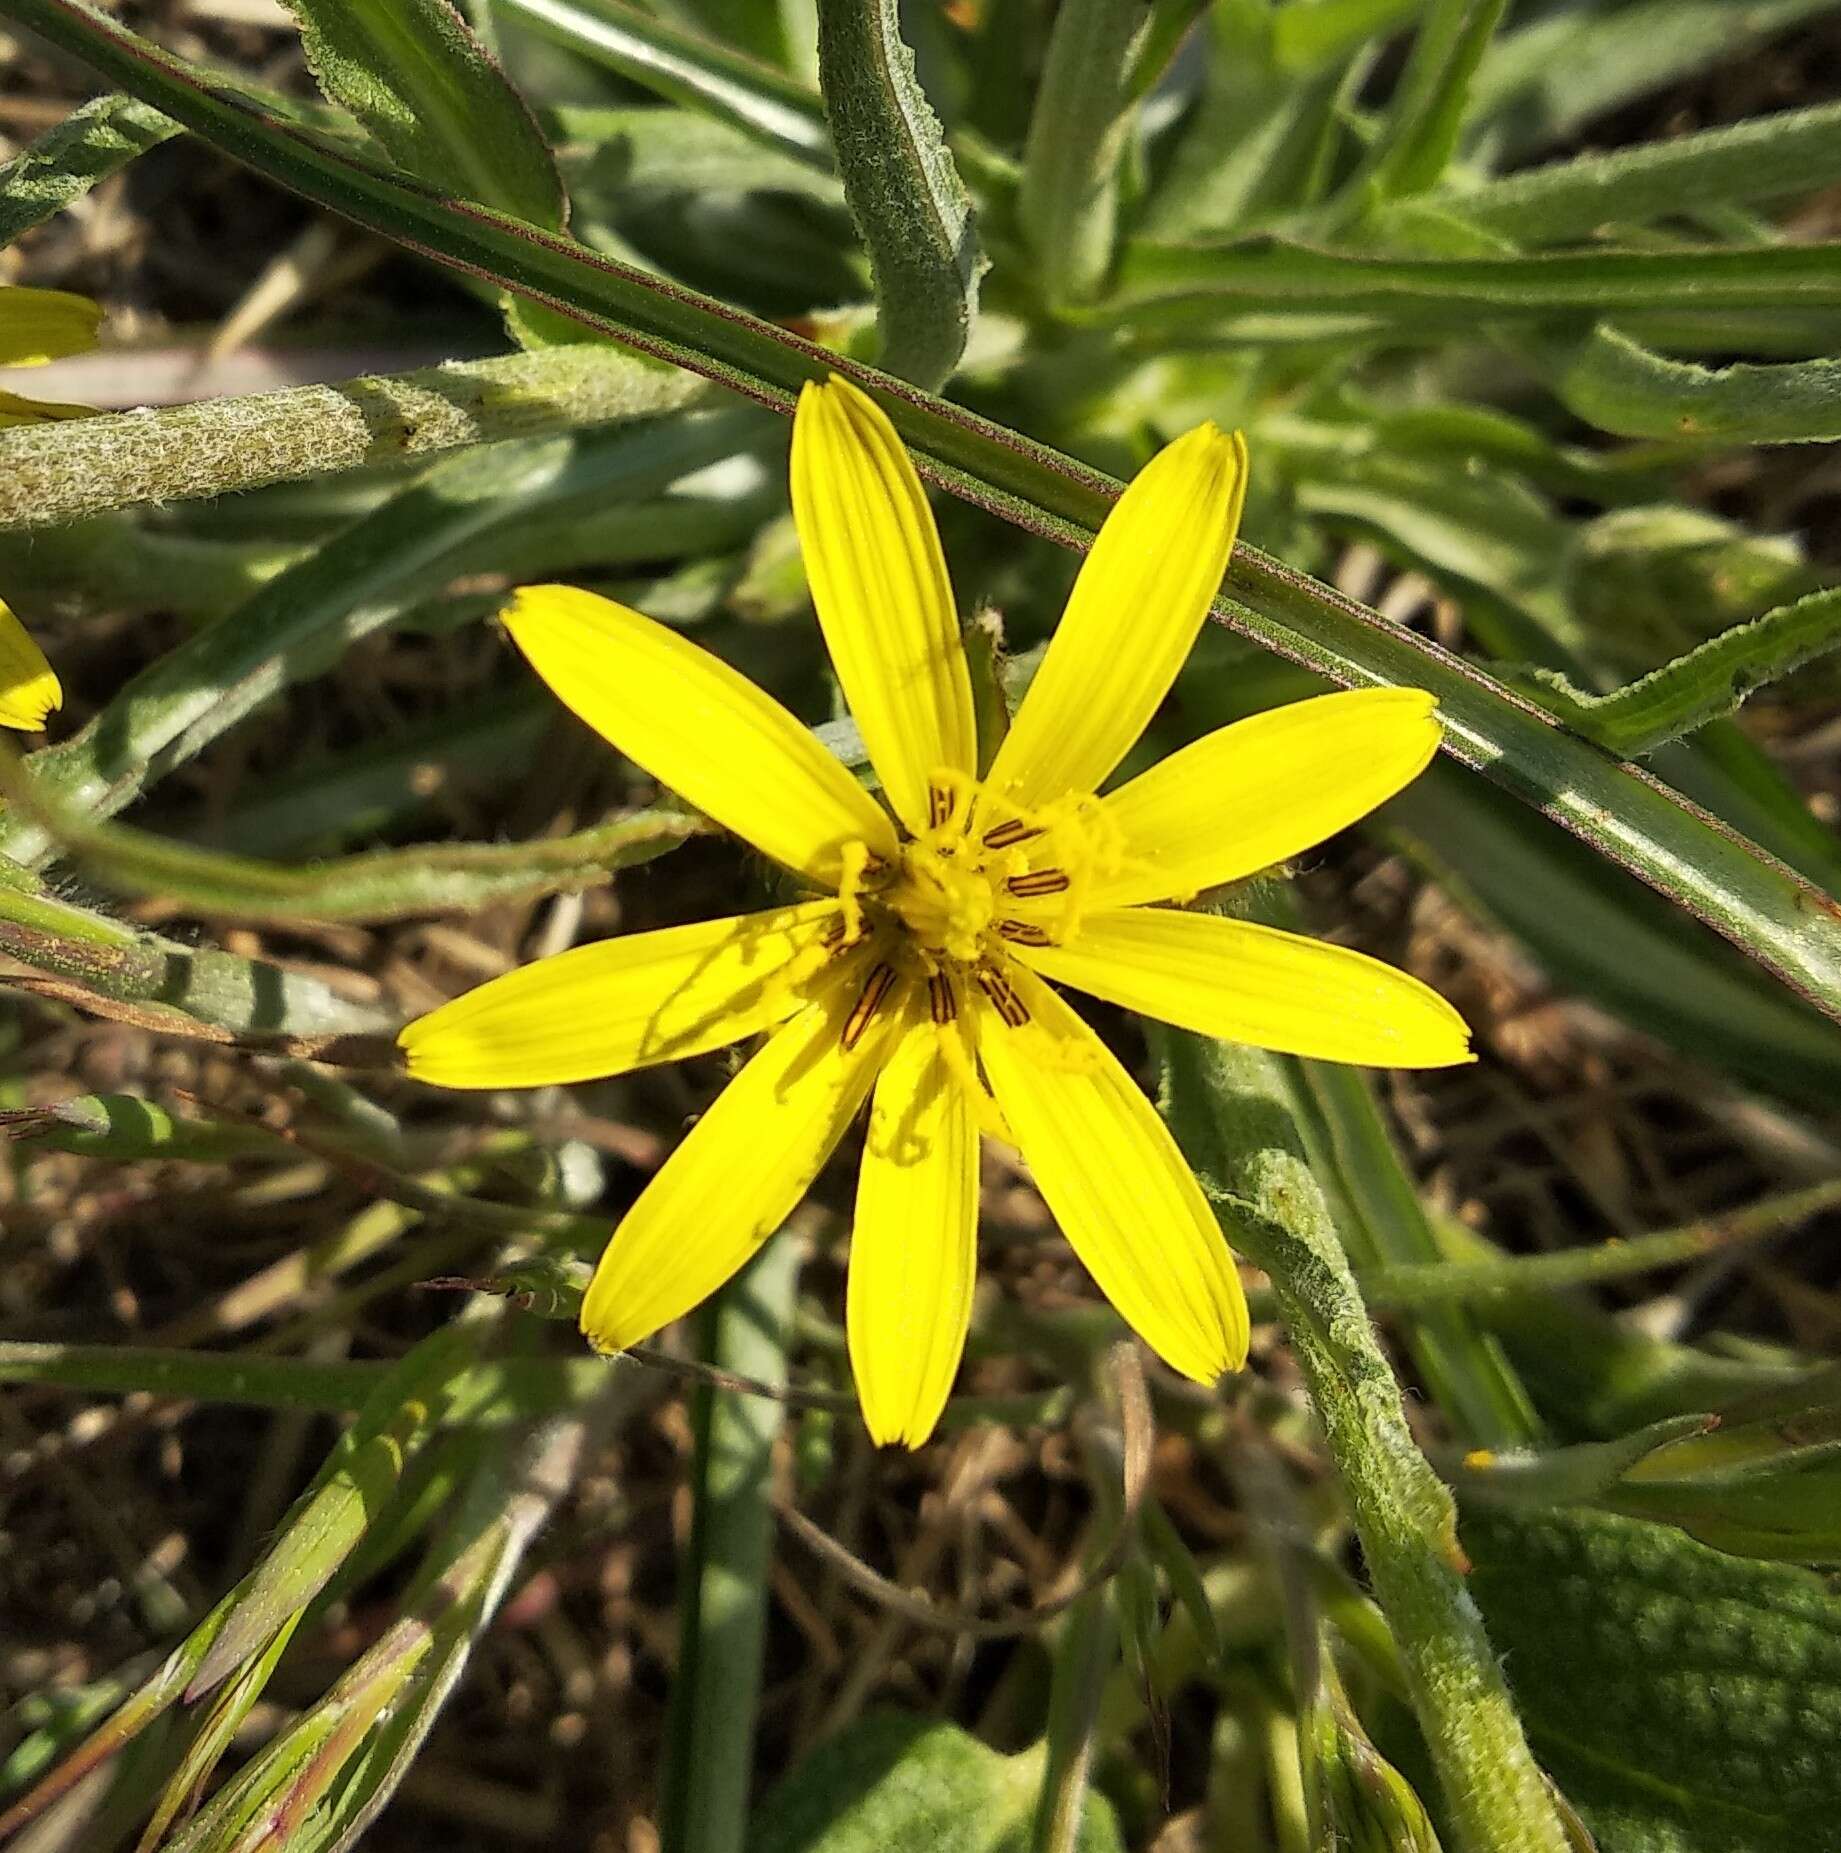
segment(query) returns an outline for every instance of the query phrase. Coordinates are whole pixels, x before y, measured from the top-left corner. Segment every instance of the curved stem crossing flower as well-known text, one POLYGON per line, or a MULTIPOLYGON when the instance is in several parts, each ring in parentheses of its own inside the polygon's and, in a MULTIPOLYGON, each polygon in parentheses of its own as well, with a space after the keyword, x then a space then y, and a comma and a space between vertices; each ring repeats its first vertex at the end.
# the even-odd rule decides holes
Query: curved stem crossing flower
POLYGON ((978 773, 971 687, 941 545, 919 478, 884 413, 857 388, 836 379, 803 391, 792 436, 792 504, 819 624, 887 801, 879 804, 786 710, 721 661, 644 615, 566 586, 526 587, 504 616, 513 639, 563 702, 634 761, 817 891, 806 904, 602 942, 509 973, 408 1025, 401 1039, 411 1074, 449 1088, 538 1085, 616 1073, 772 1032, 633 1203, 601 1259, 582 1307, 584 1334, 607 1353, 636 1344, 713 1292, 777 1229, 869 1103, 852 1241, 846 1331, 863 1414, 875 1440, 918 1446, 934 1429, 962 1356, 972 1303, 980 1132, 1016 1145, 1061 1229, 1103 1291, 1168 1365, 1203 1383, 1245 1362, 1248 1319, 1238 1275, 1215 1218, 1156 1111, 1124 1067, 1053 986, 1061 984, 1207 1034, 1328 1060, 1428 1067, 1469 1060, 1466 1027, 1451 1006, 1413 978, 1358 953, 1167 904, 1284 861, 1355 821, 1422 771, 1440 738, 1431 697, 1407 688, 1327 694, 1218 731, 1102 796, 1183 664, 1222 578, 1240 514, 1247 470, 1243 441, 1204 424, 1154 457, 1121 497, 1089 554, 1037 675, 987 773, 978 773))

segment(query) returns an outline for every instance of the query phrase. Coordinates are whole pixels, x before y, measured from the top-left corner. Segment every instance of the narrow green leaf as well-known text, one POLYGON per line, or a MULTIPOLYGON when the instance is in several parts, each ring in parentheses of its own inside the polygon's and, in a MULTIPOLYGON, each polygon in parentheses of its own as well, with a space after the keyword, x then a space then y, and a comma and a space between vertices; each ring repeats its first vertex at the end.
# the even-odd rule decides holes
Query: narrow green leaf
POLYGON ((1841 1180, 1831 1180, 1802 1189, 1776 1194, 1750 1204, 1671 1228, 1543 1253, 1507 1255, 1488 1260, 1386 1263, 1357 1270, 1364 1295, 1373 1307, 1479 1304, 1500 1298, 1549 1296, 1596 1284, 1625 1281, 1641 1273, 1678 1267, 1719 1253, 1780 1237, 1815 1215, 1841 1206, 1841 1180))
POLYGON ((810 0, 664 0, 659 11, 689 17, 712 39, 737 47, 762 62, 792 71, 803 68, 812 62, 814 29, 810 0))
POLYGON ((0 1115, 0 1140, 33 1142, 54 1150, 116 1163, 160 1159, 213 1162, 254 1154, 277 1155, 296 1151, 286 1140, 258 1125, 181 1119, 153 1102, 135 1096, 114 1094, 81 1096, 44 1108, 18 1109, 0 1115))
POLYGON ((1036 264, 1039 290, 1050 305, 1063 306, 1094 297, 1111 267, 1116 243, 1120 170, 1132 118, 1131 72, 1151 13, 1139 0, 1063 0, 1054 17, 1046 63, 1029 124, 1017 212, 1036 264))
POLYGON ((1390 32, 1410 20, 1424 0, 1285 0, 1273 10, 1272 31, 1274 50, 1280 64, 1288 71, 1304 71, 1349 56, 1369 40, 1390 32))
MULTIPOLYGON (((364 1362, 323 1363, 275 1357, 159 1347, 49 1344, 0 1341, 0 1383, 48 1385, 89 1394, 119 1395, 152 1394, 243 1407, 355 1414, 377 1393, 392 1366, 364 1362)), ((606 1382, 610 1368, 604 1361, 584 1356, 558 1359, 513 1358, 472 1367, 455 1378, 443 1418, 451 1425, 497 1426, 569 1409, 606 1382)))
POLYGON ((1216 6, 1202 29, 1209 35, 1201 92, 1183 125, 1167 169, 1156 179, 1137 226, 1147 236, 1168 240, 1230 235, 1266 219, 1314 204, 1330 174, 1330 156, 1342 131, 1335 103, 1344 73, 1335 64, 1310 77, 1288 81, 1278 68, 1271 39, 1271 15, 1216 6))
POLYGON ((842 204, 843 194, 837 175, 804 159, 791 156, 722 118, 685 108, 654 103, 625 107, 558 107, 544 114, 561 144, 557 152, 579 211, 608 220, 629 190, 649 188, 690 193, 772 191, 797 193, 829 205, 842 204))
POLYGON ((554 716, 553 699, 535 678, 522 692, 498 689, 372 741, 321 755, 303 755, 300 763, 273 777, 248 780, 222 811, 191 805, 169 815, 170 828, 184 839, 241 853, 322 854, 396 835, 402 825, 450 797, 503 788, 500 781, 520 779, 532 764, 554 716))
POLYGON ((275 1542, 239 1587, 235 1601, 185 1691, 188 1702, 213 1689, 256 1652, 324 1587, 383 1511, 406 1465, 427 1439, 445 1407, 452 1382, 473 1358, 475 1333, 450 1325, 423 1340, 388 1372, 281 1527, 275 1542))
MULTIPOLYGON (((516 543, 535 518, 567 497, 608 500, 657 492, 683 474, 734 451, 747 435, 747 415, 730 412, 705 420, 611 428, 567 437, 517 441, 448 458, 263 590, 236 612, 196 635, 130 680, 96 718, 69 740, 31 758, 31 775, 54 804, 104 816, 120 809, 152 782, 297 680, 321 672, 356 638, 391 625, 464 563, 463 549, 487 536, 516 543)), ((44 853, 45 832, 15 817, 0 827, 0 846, 18 860, 44 853)))
POLYGON ((1739 445, 1830 441, 1841 436, 1841 361, 1828 358, 1776 363, 1735 363, 1715 369, 1660 356, 1612 326, 1600 325, 1554 363, 1550 370, 1555 392, 1571 412, 1613 435, 1739 445))
MULTIPOLYGON (((1435 1263, 1441 1251, 1425 1215, 1415 1183, 1403 1163, 1363 1070, 1305 1061, 1297 1066, 1301 1083, 1298 1123, 1318 1176, 1339 1206, 1338 1229, 1357 1269, 1393 1263, 1435 1263)), ((1434 1396, 1470 1439, 1494 1445, 1526 1442, 1540 1435, 1539 1420, 1525 1390, 1496 1340, 1471 1315, 1454 1307, 1452 1317, 1429 1311, 1407 1323, 1406 1343, 1434 1396)))
POLYGON ((1507 0, 1430 0, 1376 142, 1351 187, 1356 201, 1371 192, 1385 199, 1425 192, 1443 176, 1458 143, 1471 77, 1488 47, 1507 0))
POLYGON ((94 98, 4 163, 0 163, 0 249, 70 205, 103 180, 177 132, 180 125, 132 97, 115 95, 94 98))
POLYGON ((296 867, 198 848, 130 827, 90 821, 67 804, 40 793, 0 743, 0 795, 46 831, 61 853, 107 887, 130 896, 158 896, 196 911, 230 919, 281 923, 311 921, 386 921, 429 913, 475 911, 494 902, 521 901, 603 885, 619 870, 653 860, 711 827, 693 813, 658 809, 616 817, 569 835, 518 844, 450 844, 369 853, 296 867))
POLYGON ((1467 1519, 1466 1532, 1477 1564, 1472 1587, 1510 1666, 1538 1748, 1605 1847, 1635 1853, 1805 1853, 1831 1842, 1841 1794, 1841 1600, 1805 1571, 1740 1561, 1700 1546, 1663 1527, 1583 1511, 1524 1517, 1478 1510, 1467 1519))
POLYGON ((1792 996, 1761 981, 1755 970, 1650 893, 1558 831, 1523 817, 1503 794, 1437 765, 1381 814, 1381 828, 1407 845, 1461 905, 1515 938, 1559 985, 1596 1001, 1688 1057, 1778 1095, 1810 1104, 1830 1103, 1841 1091, 1841 1030, 1792 996))
POLYGON ((1773 35, 1832 9, 1833 0, 1696 0, 1614 0, 1613 4, 1565 7, 1533 13, 1495 43, 1479 70, 1472 90, 1477 129, 1490 135, 1497 157, 1512 157, 1553 142, 1636 97, 1739 59, 1773 35))
POLYGON ((1722 312, 1841 307, 1841 244, 1549 253, 1483 258, 1397 258, 1266 239, 1224 244, 1132 243, 1121 260, 1117 295, 1105 314, 1138 327, 1163 327, 1235 313, 1366 315, 1385 323, 1460 326, 1482 320, 1573 319, 1622 309, 1642 313, 1713 310, 1722 312))
POLYGON ((488 1452, 460 1497, 454 1521, 418 1572, 406 1599, 427 1634, 427 1647, 406 1684, 369 1737, 328 1772, 333 1779, 324 1807, 309 1813, 296 1804, 297 1828, 287 1842, 292 1853, 343 1853, 356 1844, 395 1794, 502 1603, 532 1541, 572 1484, 586 1438, 614 1413, 605 1374, 597 1396, 586 1396, 565 1419, 519 1430, 488 1452))
POLYGON ((1841 591, 1822 591, 1731 628, 1637 680, 1602 695, 1586 694, 1557 672, 1531 671, 1532 693, 1576 730, 1622 757, 1635 757, 1736 711, 1752 693, 1841 645, 1841 591))
MULTIPOLYGON (((1685 135, 1670 136, 1603 152, 1589 152, 1468 187, 1439 192, 1424 201, 1528 247, 1587 239, 1607 227, 1676 219, 1718 206, 1742 206, 1813 191, 1841 179, 1841 103, 1770 114, 1685 135)), ((1376 219, 1376 231, 1386 234, 1385 209, 1376 219)))
POLYGON ((234 1589, 205 1616, 147 1679, 140 1683, 98 1729, 0 1815, 0 1838, 10 1837, 143 1735, 180 1697, 208 1652, 236 1602, 234 1589))
POLYGON ((155 1853, 167 1829, 183 1810, 190 1812, 234 1737, 267 1686, 299 1623, 299 1611, 283 1623, 265 1647, 248 1660, 213 1698, 172 1776, 168 1779, 139 1842, 137 1853, 155 1853))
POLYGON ((40 878, 0 855, 0 952, 50 977, 9 976, 6 983, 150 1029, 197 1036, 219 1043, 248 1037, 264 1045, 295 1038, 312 1043, 381 1030, 390 1022, 381 1011, 342 998, 317 978, 208 946, 186 946, 144 929, 127 926, 56 896, 40 878))
MULTIPOLYGON (((927 472, 945 488, 1030 531, 1075 549, 1087 547, 1118 485, 1031 440, 823 351, 761 321, 479 209, 455 206, 250 111, 212 79, 74 0, 0 0, 0 12, 95 66, 110 81, 135 88, 212 142, 280 182, 440 262, 491 278, 785 412, 802 382, 835 367, 877 391, 927 472)), ((1832 1014, 1841 1015, 1841 913, 1783 867, 1630 768, 1619 766, 1469 665, 1250 547, 1237 547, 1219 616, 1265 646, 1345 683, 1421 685, 1440 698, 1447 750, 1700 917, 1832 1014)))
POLYGON ((819 70, 829 124, 848 204, 870 256, 884 370, 933 390, 951 376, 962 357, 977 308, 979 277, 987 265, 977 240, 971 207, 937 118, 919 84, 912 52, 901 37, 897 0, 818 0, 819 70))
POLYGON ((1683 1439, 1698 1436, 1719 1425, 1717 1417, 1709 1413, 1666 1418, 1611 1441, 1577 1443, 1552 1449, 1477 1449, 1466 1455, 1453 1479, 1461 1498, 1498 1505, 1536 1509, 1587 1502, 1604 1494, 1649 1457, 1683 1439))
POLYGON ((829 170, 832 158, 822 99, 817 91, 777 69, 621 0, 495 0, 497 12, 669 99, 708 112, 809 165, 829 170))
POLYGON ((351 111, 407 173, 535 224, 558 230, 566 221, 567 205, 550 151, 528 109, 450 0, 286 0, 301 27, 308 62, 327 98, 351 111))

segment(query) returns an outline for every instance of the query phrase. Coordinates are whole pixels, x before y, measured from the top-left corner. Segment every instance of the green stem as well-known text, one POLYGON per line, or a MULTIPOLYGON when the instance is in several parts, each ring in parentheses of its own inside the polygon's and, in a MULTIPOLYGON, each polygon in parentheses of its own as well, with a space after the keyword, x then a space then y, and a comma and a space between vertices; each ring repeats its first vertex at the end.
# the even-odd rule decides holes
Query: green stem
POLYGON ((1416 1710, 1442 1784, 1455 1843, 1467 1853, 1568 1853, 1570 1844, 1511 1702, 1502 1671, 1465 1586, 1452 1497, 1419 1451, 1406 1420, 1399 1388, 1371 1325, 1295 1124, 1294 1091, 1286 1063, 1261 1052, 1161 1030, 1155 1034, 1173 1125, 1202 1181, 1222 1200, 1252 1211, 1229 1221, 1236 1241, 1269 1275, 1344 1489, 1375 1591, 1401 1646, 1416 1710))
POLYGON ((1039 270, 1040 288, 1051 305, 1091 299, 1110 270, 1117 232, 1119 168, 1130 120, 1130 78, 1137 41, 1150 13, 1140 0, 1064 0, 1056 17, 1027 139, 1019 215, 1039 270))
MULTIPOLYGON (((680 1669, 673 1691, 662 1838, 669 1853, 740 1853, 744 1844, 764 1646, 768 1570, 775 1542, 771 1499, 772 1453, 786 1413, 779 1401, 706 1387, 697 1399, 697 1499, 683 1612, 680 1669)), ((801 1254, 798 1242, 784 1238, 769 1245, 742 1276, 722 1292, 709 1313, 710 1363, 755 1379, 784 1386, 801 1254)))
POLYGON ((0 529, 40 527, 117 508, 187 499, 434 454, 499 438, 534 435, 653 415, 685 406, 707 389, 692 377, 604 346, 562 345, 524 354, 280 391, 19 428, 0 435, 0 529))

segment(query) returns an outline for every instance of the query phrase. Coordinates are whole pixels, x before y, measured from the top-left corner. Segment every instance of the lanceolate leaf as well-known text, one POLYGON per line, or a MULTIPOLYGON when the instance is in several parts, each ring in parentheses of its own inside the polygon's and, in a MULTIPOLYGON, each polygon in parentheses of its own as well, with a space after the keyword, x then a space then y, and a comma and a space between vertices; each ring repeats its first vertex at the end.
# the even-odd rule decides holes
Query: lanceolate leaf
MULTIPOLYGON (((244 163, 439 263, 496 281, 785 412, 801 384, 834 368, 877 390, 928 475, 952 492, 1062 546, 1086 547, 1117 490, 1116 482, 1026 438, 829 353, 746 314, 482 209, 441 200, 258 114, 231 89, 132 35, 76 0, 0 0, 0 13, 89 62, 112 82, 132 88, 244 163)), ((1413 684, 1437 694, 1446 725, 1445 748, 1713 926, 1829 1013, 1841 1017, 1841 911, 1778 863, 1631 767, 1622 766, 1471 666, 1253 548, 1237 548, 1218 615, 1264 645, 1346 684, 1413 684)), ((1830 267, 1824 287, 1841 303, 1841 267, 1832 253, 1809 249, 1787 255, 1830 267)), ((1784 253, 1743 251, 1734 260, 1776 259, 1784 253)))
POLYGON ((553 159, 528 109, 450 0, 286 0, 299 20, 309 63, 326 96, 353 112, 406 172, 537 224, 557 229, 566 222, 566 203, 553 159))
POLYGON ((846 198, 872 260, 884 369, 932 389, 950 377, 963 353, 976 309, 979 277, 985 266, 967 197, 938 122, 918 82, 912 53, 901 37, 896 0, 820 0, 818 11, 821 80, 846 198))

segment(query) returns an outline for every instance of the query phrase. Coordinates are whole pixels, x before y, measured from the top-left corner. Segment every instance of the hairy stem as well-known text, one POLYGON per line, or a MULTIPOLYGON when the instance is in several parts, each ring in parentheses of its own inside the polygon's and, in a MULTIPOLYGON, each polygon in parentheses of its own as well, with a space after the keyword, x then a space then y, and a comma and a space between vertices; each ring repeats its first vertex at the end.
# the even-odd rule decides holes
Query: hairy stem
POLYGON ((628 355, 611 345, 561 345, 523 354, 253 395, 24 427, 0 434, 0 529, 44 526, 123 507, 194 498, 445 452, 481 442, 651 416, 687 405, 706 388, 688 374, 628 355))

